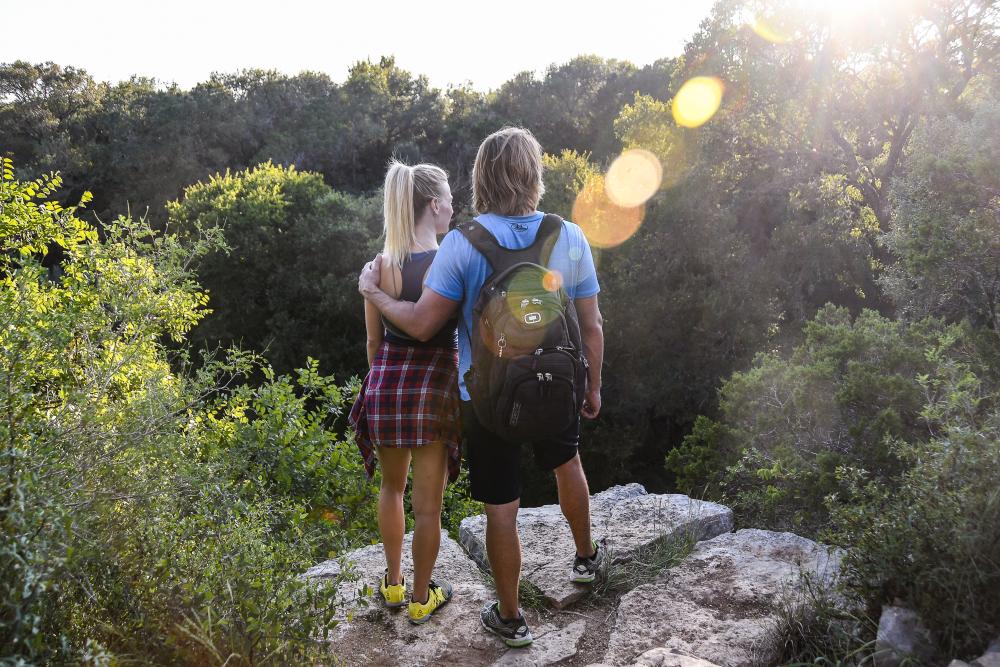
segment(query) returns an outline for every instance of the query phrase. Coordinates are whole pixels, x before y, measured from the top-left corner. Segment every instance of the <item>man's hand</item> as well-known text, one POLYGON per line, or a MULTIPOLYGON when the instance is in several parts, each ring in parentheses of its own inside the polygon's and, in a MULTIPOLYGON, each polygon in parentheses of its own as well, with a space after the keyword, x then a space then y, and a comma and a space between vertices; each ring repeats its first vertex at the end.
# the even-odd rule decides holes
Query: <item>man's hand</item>
POLYGON ((379 253, 372 261, 366 264, 359 276, 358 283, 358 291, 367 299, 379 291, 380 277, 381 253, 379 253))
POLYGON ((362 296, 386 318, 408 335, 420 341, 430 340, 457 311, 460 302, 439 295, 431 289, 424 289, 417 302, 403 301, 392 297, 379 287, 382 256, 380 252, 373 261, 366 264, 358 278, 358 289, 362 296))
POLYGON ((602 403, 600 388, 588 388, 580 414, 587 419, 595 419, 598 415, 600 411, 602 403))
POLYGON ((603 320, 599 309, 597 295, 590 297, 574 300, 578 315, 585 358, 589 361, 588 372, 588 388, 583 406, 580 412, 583 417, 589 419, 595 419, 601 410, 601 371, 603 363, 604 351, 603 320))

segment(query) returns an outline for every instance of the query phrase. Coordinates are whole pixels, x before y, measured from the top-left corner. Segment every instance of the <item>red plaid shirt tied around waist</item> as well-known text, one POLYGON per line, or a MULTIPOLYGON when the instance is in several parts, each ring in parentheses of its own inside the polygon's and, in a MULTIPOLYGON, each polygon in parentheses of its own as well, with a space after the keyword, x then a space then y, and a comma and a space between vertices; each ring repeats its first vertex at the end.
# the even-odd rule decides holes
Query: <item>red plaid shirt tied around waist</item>
POLYGON ((449 480, 454 481, 458 475, 461 462, 457 351, 453 348, 433 346, 407 346, 383 340, 349 415, 349 423, 356 433, 356 441, 369 476, 373 476, 376 462, 375 447, 415 448, 437 441, 443 442, 448 450, 449 480))

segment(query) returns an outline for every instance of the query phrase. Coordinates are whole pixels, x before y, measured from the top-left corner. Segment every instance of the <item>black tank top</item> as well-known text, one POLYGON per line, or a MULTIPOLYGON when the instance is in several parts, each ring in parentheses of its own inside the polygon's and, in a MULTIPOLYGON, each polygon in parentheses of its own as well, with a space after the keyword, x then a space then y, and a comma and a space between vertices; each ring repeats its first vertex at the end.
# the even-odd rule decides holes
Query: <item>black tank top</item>
MULTIPOLYGON (((436 254, 436 250, 411 254, 401 267, 402 283, 402 288, 398 298, 403 301, 414 302, 418 301, 423 290, 424 278, 436 254)), ((420 346, 457 347, 457 318, 449 319, 433 337, 425 342, 414 339, 395 326, 383 316, 382 321, 385 331, 384 337, 387 341, 401 345, 420 346)))

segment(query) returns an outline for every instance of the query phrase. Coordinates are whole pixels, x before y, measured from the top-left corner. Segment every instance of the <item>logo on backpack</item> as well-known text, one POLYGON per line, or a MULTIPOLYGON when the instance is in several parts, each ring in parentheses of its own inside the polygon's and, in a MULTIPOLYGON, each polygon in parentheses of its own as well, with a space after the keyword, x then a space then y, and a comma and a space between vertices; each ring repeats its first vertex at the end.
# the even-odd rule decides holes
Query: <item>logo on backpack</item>
POLYGON ((482 425, 508 441, 516 442, 548 438, 562 434, 575 423, 586 392, 587 373, 576 310, 561 284, 553 284, 546 265, 563 226, 562 219, 554 215, 545 215, 532 246, 519 250, 503 248, 484 226, 472 224, 461 225, 457 228, 489 262, 492 272, 481 288, 473 309, 473 330, 470 334, 472 364, 465 378, 476 415, 482 425))

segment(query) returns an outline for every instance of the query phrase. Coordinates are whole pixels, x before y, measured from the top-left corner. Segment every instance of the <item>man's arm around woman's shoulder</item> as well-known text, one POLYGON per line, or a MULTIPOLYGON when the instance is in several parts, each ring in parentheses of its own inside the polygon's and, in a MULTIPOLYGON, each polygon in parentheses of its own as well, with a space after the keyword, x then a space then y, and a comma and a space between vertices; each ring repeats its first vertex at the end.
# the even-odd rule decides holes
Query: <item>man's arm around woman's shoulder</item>
POLYGON ((426 341, 433 337, 456 311, 458 307, 458 302, 439 295, 431 289, 424 289, 418 302, 399 301, 383 291, 379 286, 382 257, 380 253, 374 260, 366 265, 359 277, 358 288, 360 293, 384 315, 391 322, 409 335, 421 341, 426 341))

